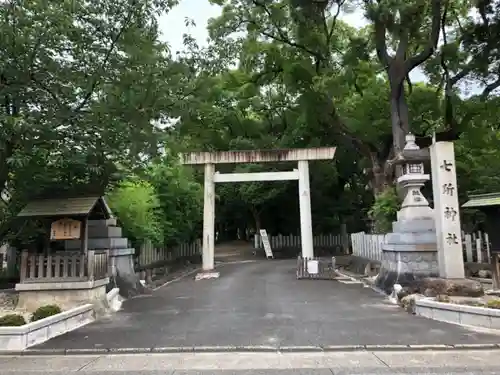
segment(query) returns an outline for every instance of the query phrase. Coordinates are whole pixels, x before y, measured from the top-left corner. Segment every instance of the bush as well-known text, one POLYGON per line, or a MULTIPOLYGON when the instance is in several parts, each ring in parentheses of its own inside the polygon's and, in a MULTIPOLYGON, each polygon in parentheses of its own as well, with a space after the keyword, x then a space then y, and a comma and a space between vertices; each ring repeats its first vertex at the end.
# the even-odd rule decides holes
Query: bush
POLYGON ((62 312, 61 308, 59 306, 55 305, 46 305, 38 308, 33 314, 31 318, 32 322, 40 320, 57 314, 62 312))
POLYGON ((500 309, 500 299, 493 299, 489 301, 488 301, 486 305, 486 307, 496 309, 500 309))
POLYGON ((375 197, 375 201, 370 210, 369 213, 370 218, 374 221, 374 233, 386 233, 391 231, 392 223, 396 219, 398 210, 401 203, 395 188, 391 187, 382 192, 375 197))
POLYGON ((203 193, 202 186, 195 179, 190 169, 180 164, 176 161, 176 157, 170 155, 152 164, 147 171, 147 178, 155 188, 159 201, 163 219, 162 223, 163 243, 167 245, 170 244, 177 244, 190 241, 198 237, 198 230, 201 226, 203 209, 203 193))
POLYGON ((111 208, 117 216, 127 237, 133 242, 137 242, 141 243, 148 240, 155 244, 163 244, 163 215, 161 211, 159 200, 153 185, 146 181, 142 180, 137 177, 133 177, 128 180, 123 181, 110 192, 107 197, 111 208))
POLYGON ((10 326, 21 326, 26 324, 26 321, 22 315, 16 314, 9 314, 4 316, 0 317, 0 326, 5 326, 3 327, 10 326))

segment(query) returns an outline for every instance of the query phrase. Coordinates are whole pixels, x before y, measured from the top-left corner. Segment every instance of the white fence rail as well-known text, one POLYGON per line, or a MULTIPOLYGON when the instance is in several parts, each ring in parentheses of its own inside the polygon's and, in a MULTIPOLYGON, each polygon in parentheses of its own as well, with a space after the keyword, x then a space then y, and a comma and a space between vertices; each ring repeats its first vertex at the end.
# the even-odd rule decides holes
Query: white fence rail
MULTIPOLYGON (((269 241, 272 249, 287 248, 301 248, 301 236, 293 235, 280 235, 282 234, 274 236, 268 235, 269 241)), ((327 234, 325 235, 317 235, 313 236, 313 246, 316 247, 333 248, 338 247, 342 247, 342 235, 327 234)), ((254 238, 254 248, 260 249, 263 248, 262 242, 259 234, 256 234, 254 238)))
POLYGON ((382 261, 382 246, 385 241, 385 234, 367 234, 363 232, 359 232, 351 234, 351 240, 353 255, 363 257, 372 260, 382 261))
MULTIPOLYGON (((382 260, 382 247, 385 240, 385 234, 367 234, 364 232, 360 232, 351 234, 352 254, 358 256, 363 257, 368 259, 380 261, 382 260)), ((462 234, 463 243, 464 261, 466 262, 489 263, 490 259, 490 245, 488 235, 488 233, 479 232, 468 234, 462 234)))
POLYGON ((162 262, 171 262, 183 258, 191 257, 196 255, 201 254, 201 240, 190 243, 182 244, 172 248, 156 248, 149 242, 142 245, 138 259, 138 264, 140 268, 147 268, 151 265, 162 262))

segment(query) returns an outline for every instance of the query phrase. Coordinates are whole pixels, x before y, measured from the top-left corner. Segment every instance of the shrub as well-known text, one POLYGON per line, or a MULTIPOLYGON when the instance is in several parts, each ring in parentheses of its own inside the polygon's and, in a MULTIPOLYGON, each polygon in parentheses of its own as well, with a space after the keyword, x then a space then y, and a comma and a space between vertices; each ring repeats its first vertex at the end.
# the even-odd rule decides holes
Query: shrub
POLYGON ((396 189, 391 187, 382 192, 375 197, 375 201, 370 210, 369 213, 370 218, 374 221, 374 233, 386 233, 391 231, 392 223, 396 219, 397 213, 401 203, 396 191, 396 189))
POLYGON ((128 180, 123 181, 110 192, 107 196, 111 208, 116 214, 124 230, 126 236, 133 242, 141 243, 148 240, 155 244, 163 244, 163 231, 162 224, 164 219, 162 214, 159 200, 153 185, 146 181, 142 180, 137 177, 133 177, 128 180))
POLYGON ((38 308, 33 314, 31 318, 32 322, 40 320, 50 316, 52 316, 62 312, 61 308, 59 306, 55 305, 46 305, 38 308))
POLYGON ((444 294, 440 294, 436 296, 436 301, 440 302, 447 303, 451 302, 451 300, 449 296, 444 294))
POLYGON ((488 301, 486 305, 486 307, 496 309, 500 309, 500 299, 493 299, 489 301, 488 301))
POLYGON ((22 315, 16 314, 10 314, 0 317, 0 326, 21 326, 26 324, 26 321, 22 315))

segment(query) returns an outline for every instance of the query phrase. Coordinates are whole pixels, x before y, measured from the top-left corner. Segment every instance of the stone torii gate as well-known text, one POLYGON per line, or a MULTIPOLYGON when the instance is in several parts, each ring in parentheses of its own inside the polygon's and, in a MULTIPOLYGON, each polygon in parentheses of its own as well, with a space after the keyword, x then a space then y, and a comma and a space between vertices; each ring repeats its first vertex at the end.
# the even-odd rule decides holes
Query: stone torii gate
POLYGON ((311 258, 314 256, 311 211, 309 177, 309 161, 318 160, 333 160, 335 153, 336 147, 269 150, 230 151, 212 152, 195 152, 184 154, 181 161, 186 165, 204 165, 204 195, 203 240, 202 255, 204 272, 214 270, 215 218, 215 183, 232 182, 269 181, 298 180, 302 253, 303 257, 311 258), (236 164, 282 162, 294 162, 298 162, 298 168, 291 171, 275 172, 243 173, 220 173, 215 171, 215 164, 236 164))

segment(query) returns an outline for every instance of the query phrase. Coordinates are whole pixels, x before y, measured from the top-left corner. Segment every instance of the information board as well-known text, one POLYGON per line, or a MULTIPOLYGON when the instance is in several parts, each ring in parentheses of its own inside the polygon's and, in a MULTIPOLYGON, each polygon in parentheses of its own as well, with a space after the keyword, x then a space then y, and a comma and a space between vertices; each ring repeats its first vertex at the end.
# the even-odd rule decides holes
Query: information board
POLYGON ((79 239, 81 234, 81 221, 65 218, 52 222, 51 227, 51 231, 50 240, 62 240, 79 239))
POLYGON ((267 259, 268 258, 274 258, 272 251, 267 233, 265 229, 261 229, 260 231, 260 235, 262 243, 263 244, 267 259))

